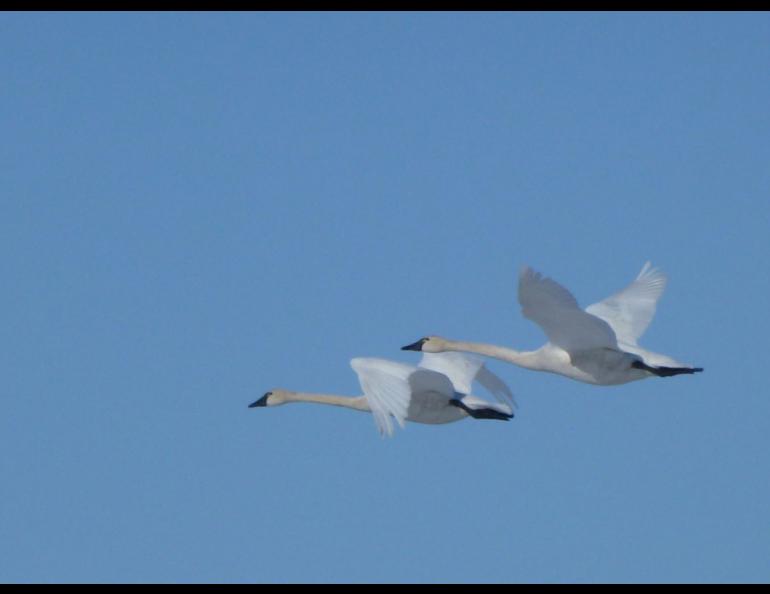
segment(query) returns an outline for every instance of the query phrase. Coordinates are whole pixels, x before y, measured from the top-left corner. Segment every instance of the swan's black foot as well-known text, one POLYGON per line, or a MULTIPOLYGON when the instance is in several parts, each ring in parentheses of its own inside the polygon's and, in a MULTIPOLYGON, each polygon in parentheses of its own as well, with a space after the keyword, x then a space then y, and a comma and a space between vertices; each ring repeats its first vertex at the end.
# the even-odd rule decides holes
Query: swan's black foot
POLYGON ((635 360, 631 365, 633 368, 645 370, 659 377, 669 377, 682 374, 693 374, 697 372, 702 372, 704 368, 674 367, 652 367, 639 360, 635 360))
POLYGON ((462 409, 470 416, 477 419, 490 419, 508 421, 515 416, 512 414, 507 414, 492 408, 488 408, 474 409, 469 407, 460 400, 456 399, 452 399, 448 402, 452 405, 462 409))

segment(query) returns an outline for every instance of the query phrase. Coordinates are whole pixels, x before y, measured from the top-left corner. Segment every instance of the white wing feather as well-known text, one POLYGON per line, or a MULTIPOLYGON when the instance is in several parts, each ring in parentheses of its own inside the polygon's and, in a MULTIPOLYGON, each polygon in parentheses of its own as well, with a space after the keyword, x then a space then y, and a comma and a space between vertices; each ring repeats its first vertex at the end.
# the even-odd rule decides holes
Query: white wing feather
POLYGON ((600 302, 593 304, 586 308, 587 312, 604 320, 612 327, 619 341, 635 345, 647 328, 655 315, 657 302, 665 289, 667 282, 667 277, 658 269, 652 267, 650 262, 646 262, 636 279, 625 288, 600 302))
POLYGON ((472 383, 478 372, 484 365, 483 359, 478 356, 457 352, 449 352, 431 353, 423 352, 422 357, 418 365, 420 368, 427 369, 446 375, 454 386, 455 391, 464 394, 472 393, 472 383))
POLYGON ((408 415, 409 406, 412 398, 426 392, 437 392, 449 399, 454 396, 454 389, 449 378, 440 373, 426 369, 421 369, 410 365, 378 358, 353 358, 350 365, 356 372, 379 431, 384 435, 392 436, 394 430, 393 417, 403 429, 408 415))
POLYGON ((518 406, 510 389, 501 378, 494 373, 485 366, 482 366, 478 371, 475 379, 487 390, 502 404, 512 409, 518 406))
POLYGON ((567 289, 551 279, 545 277, 526 266, 520 273, 518 295, 523 315, 536 323, 543 329, 551 343, 571 353, 590 349, 601 348, 617 349, 617 340, 611 327, 607 322, 581 309, 574 297, 567 289))
POLYGON ((351 360, 351 366, 358 376, 360 384, 366 397, 377 427, 381 434, 392 436, 394 428, 392 417, 403 427, 407 415, 411 394, 408 378, 415 368, 411 366, 383 359, 358 357, 351 360))
POLYGON ((476 380, 500 402, 510 407, 515 406, 513 395, 510 389, 501 378, 486 368, 483 358, 472 354, 449 351, 438 353, 430 353, 424 352, 419 364, 420 368, 428 369, 446 375, 454 386, 454 390, 461 394, 469 394, 473 393, 472 384, 476 380))

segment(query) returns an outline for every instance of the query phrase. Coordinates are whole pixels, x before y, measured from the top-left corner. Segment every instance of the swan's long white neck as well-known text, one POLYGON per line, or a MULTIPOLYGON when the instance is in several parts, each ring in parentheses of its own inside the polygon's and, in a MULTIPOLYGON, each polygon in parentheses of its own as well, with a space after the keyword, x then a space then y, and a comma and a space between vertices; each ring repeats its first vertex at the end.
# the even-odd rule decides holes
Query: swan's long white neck
POLYGON ((371 411, 365 396, 353 397, 349 397, 336 395, 299 392, 287 392, 284 397, 284 403, 297 402, 306 402, 331 405, 343 407, 366 412, 371 411))
POLYGON ((473 342, 450 340, 443 340, 444 350, 451 351, 470 352, 494 358, 526 368, 536 370, 544 370, 539 351, 519 351, 508 348, 490 344, 473 342))

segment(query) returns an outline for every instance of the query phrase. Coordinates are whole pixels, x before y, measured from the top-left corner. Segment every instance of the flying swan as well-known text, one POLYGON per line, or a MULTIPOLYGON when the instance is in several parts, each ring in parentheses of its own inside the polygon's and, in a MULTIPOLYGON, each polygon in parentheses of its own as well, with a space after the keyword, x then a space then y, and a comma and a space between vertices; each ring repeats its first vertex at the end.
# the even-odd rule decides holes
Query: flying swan
POLYGON ((514 400, 510 390, 501 379, 486 368, 481 358, 459 353, 430 354, 425 352, 418 366, 377 358, 353 358, 349 364, 357 374, 364 394, 356 397, 298 392, 281 389, 275 389, 266 393, 248 408, 283 405, 292 402, 307 402, 339 406, 372 413, 377 427, 382 435, 392 436, 394 430, 393 417, 403 429, 405 421, 429 424, 443 424, 467 418, 507 420, 513 417, 514 400), (498 402, 489 402, 470 394, 474 379, 495 396, 498 402))
POLYGON ((488 344, 450 340, 435 336, 428 336, 401 349, 434 353, 450 351, 463 351, 493 357, 529 369, 559 374, 583 382, 600 385, 617 385, 654 376, 664 377, 701 372, 702 368, 687 366, 665 355, 651 352, 640 347, 637 342, 654 317, 657 302, 664 290, 667 280, 664 274, 647 262, 635 280, 623 290, 582 310, 573 296, 566 288, 528 267, 522 269, 519 277, 518 298, 524 316, 539 325, 550 341, 535 351, 524 352, 488 344))

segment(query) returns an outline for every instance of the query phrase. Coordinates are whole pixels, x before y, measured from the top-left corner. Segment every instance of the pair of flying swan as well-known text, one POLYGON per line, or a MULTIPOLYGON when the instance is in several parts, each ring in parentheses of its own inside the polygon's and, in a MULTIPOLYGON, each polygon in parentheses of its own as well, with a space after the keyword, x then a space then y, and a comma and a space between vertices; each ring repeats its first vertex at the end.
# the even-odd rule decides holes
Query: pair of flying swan
POLYGON ((654 317, 657 303, 666 285, 666 276, 647 262, 635 280, 622 290, 582 310, 573 295, 564 287, 528 267, 523 268, 519 276, 518 299, 524 316, 541 326, 549 341, 536 351, 518 351, 507 347, 427 336, 401 349, 423 352, 421 362, 416 366, 379 358, 353 358, 350 364, 358 376, 364 395, 355 397, 299 392, 277 389, 268 392, 249 407, 268 407, 293 402, 309 402, 340 406, 371 413, 381 434, 393 435, 395 420, 402 428, 406 421, 430 424, 443 424, 466 418, 508 420, 514 416, 515 403, 509 387, 485 366, 480 355, 494 358, 528 369, 559 374, 578 381, 598 385, 616 385, 655 376, 663 377, 700 372, 702 368, 685 365, 667 356, 649 351, 639 346, 638 341, 654 317), (472 388, 475 381, 494 396, 494 402, 474 396, 472 388))

